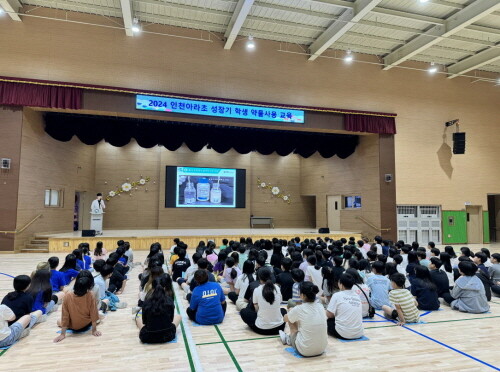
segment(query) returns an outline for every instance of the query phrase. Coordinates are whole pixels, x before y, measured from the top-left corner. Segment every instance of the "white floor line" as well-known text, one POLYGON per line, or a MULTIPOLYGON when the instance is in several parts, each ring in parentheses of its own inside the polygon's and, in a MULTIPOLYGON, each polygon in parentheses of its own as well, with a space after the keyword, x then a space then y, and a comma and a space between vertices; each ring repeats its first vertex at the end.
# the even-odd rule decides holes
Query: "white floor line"
POLYGON ((177 299, 177 303, 178 307, 184 326, 185 335, 190 349, 191 355, 196 372, 203 372, 203 370, 199 356, 196 347, 196 345, 193 339, 190 327, 190 320, 187 315, 182 302, 184 291, 179 291, 177 287, 178 287, 176 283, 173 283, 177 299))

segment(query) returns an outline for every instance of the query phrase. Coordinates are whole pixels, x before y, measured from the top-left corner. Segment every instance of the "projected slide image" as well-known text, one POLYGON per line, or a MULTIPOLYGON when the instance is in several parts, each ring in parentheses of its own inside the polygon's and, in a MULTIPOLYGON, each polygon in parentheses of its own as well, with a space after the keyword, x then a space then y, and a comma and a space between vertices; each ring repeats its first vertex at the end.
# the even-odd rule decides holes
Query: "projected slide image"
POLYGON ((206 168, 183 167, 177 167, 177 184, 176 207, 236 207, 235 195, 236 175, 236 169, 206 168))

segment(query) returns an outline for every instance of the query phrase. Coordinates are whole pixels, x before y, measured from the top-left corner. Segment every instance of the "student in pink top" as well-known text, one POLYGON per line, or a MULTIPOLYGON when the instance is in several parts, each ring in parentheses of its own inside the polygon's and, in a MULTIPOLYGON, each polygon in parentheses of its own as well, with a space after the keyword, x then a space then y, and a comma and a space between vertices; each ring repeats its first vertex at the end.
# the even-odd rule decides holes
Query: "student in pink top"
POLYGON ((96 243, 96 247, 94 251, 92 261, 95 262, 95 261, 100 259, 105 260, 107 259, 107 251, 104 247, 103 249, 103 243, 100 241, 96 243))
POLYGON ((369 243, 369 239, 365 237, 362 240, 364 241, 364 245, 362 247, 365 251, 366 252, 370 251, 371 245, 369 243))

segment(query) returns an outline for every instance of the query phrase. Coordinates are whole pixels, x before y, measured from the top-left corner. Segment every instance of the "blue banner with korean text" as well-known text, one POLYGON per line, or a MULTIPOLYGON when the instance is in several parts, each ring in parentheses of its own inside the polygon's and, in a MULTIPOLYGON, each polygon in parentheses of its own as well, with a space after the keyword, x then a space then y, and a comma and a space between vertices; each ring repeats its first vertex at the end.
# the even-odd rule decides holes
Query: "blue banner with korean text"
POLYGON ((199 115, 245 119, 267 121, 293 123, 304 123, 304 111, 300 110, 284 109, 280 108, 257 106, 232 104, 206 101, 171 98, 142 95, 136 95, 136 109, 143 110, 160 111, 195 115, 199 115))

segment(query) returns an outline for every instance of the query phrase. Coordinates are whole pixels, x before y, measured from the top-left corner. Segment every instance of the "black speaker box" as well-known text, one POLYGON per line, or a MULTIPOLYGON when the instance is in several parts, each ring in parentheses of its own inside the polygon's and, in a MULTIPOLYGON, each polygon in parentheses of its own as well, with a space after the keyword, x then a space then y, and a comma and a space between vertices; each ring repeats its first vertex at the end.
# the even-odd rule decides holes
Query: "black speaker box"
POLYGON ((96 230, 82 230, 82 237, 95 237, 96 235, 96 230))
POLYGON ((464 154, 465 152, 466 138, 466 133, 464 132, 460 132, 458 133, 454 133, 453 136, 453 153, 456 154, 464 154))
POLYGON ((318 233, 326 234, 330 233, 330 229, 327 227, 323 227, 325 228, 319 228, 318 233))

